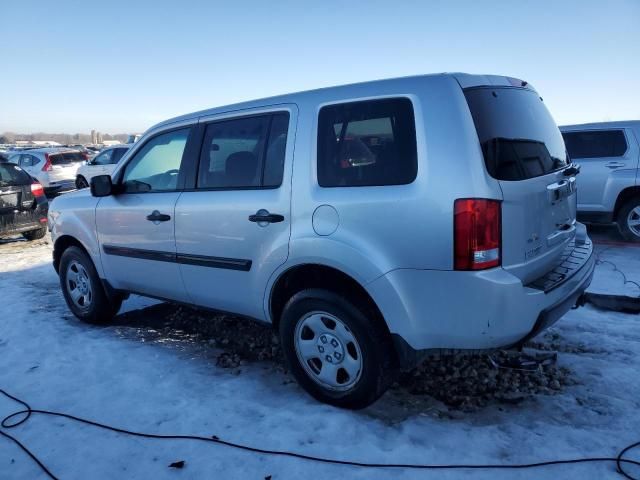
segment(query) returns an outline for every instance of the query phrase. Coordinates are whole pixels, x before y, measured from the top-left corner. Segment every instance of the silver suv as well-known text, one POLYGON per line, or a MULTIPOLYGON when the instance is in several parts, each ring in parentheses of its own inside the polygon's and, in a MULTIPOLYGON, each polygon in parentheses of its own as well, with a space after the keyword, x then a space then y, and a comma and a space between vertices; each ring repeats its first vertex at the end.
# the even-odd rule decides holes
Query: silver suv
POLYGON ((519 345, 556 321, 578 301, 590 282, 595 265, 585 227, 575 221, 577 167, 567 164, 563 138, 537 92, 526 82, 509 77, 444 74, 369 82, 288 95, 193 113, 153 126, 123 157, 113 174, 93 177, 91 188, 55 199, 50 208, 54 262, 68 306, 78 318, 90 322, 109 322, 130 292, 237 314, 273 324, 279 333, 286 360, 300 384, 315 398, 341 407, 361 408, 375 401, 389 385, 398 369, 412 368, 431 354, 490 350, 519 345))
POLYGON ((639 171, 640 149, 640 121, 626 121, 585 124, 560 127, 570 158, 580 162, 581 168, 577 206, 579 219, 592 223, 607 223, 616 222, 623 237, 629 241, 640 242, 640 175, 639 171))
POLYGON ((38 148, 30 149, 14 153, 9 156, 9 161, 18 165, 39 182, 44 188, 45 192, 48 196, 68 191, 74 190, 77 171, 89 156, 77 150, 62 148, 38 148))

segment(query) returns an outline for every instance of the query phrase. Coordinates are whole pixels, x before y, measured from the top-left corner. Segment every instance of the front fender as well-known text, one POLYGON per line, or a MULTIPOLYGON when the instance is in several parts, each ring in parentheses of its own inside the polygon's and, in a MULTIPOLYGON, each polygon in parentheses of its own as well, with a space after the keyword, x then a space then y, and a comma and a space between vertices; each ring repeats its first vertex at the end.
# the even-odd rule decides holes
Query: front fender
POLYGON ((49 223, 54 249, 62 238, 68 236, 78 241, 89 254, 100 277, 104 277, 95 222, 95 209, 100 199, 92 197, 88 191, 83 190, 63 195, 54 199, 49 208, 49 223))

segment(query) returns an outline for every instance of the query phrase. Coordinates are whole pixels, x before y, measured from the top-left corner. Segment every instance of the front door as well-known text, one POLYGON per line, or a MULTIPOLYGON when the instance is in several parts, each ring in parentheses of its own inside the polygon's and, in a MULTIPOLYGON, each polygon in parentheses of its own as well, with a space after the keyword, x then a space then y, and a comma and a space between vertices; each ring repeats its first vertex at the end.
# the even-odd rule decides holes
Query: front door
POLYGON ((182 194, 176 206, 176 237, 177 257, 185 286, 192 303, 261 319, 265 316, 262 306, 267 282, 272 273, 287 260, 290 231, 290 188, 296 113, 295 106, 289 105, 272 112, 262 112, 231 118, 200 119, 203 136, 199 165, 195 188, 182 194))
POLYGON ((122 193, 102 198, 96 209, 96 224, 100 244, 102 264, 107 279, 116 288, 148 295, 181 301, 185 300, 185 292, 176 261, 175 230, 175 206, 181 192, 182 178, 184 173, 181 169, 185 150, 191 127, 184 127, 154 135, 140 147, 117 174, 116 187, 121 189, 122 193))

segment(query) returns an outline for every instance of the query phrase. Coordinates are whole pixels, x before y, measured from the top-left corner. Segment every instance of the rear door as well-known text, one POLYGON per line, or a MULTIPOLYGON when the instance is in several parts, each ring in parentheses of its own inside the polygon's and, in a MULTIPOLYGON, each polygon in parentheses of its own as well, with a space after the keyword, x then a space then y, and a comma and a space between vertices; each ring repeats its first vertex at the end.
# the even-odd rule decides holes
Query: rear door
POLYGON ((596 129, 563 131, 563 136, 570 158, 581 164, 580 187, 578 194, 578 211, 595 212, 611 211, 613 205, 607 205, 606 196, 606 187, 613 177, 619 176, 626 171, 631 179, 635 176, 635 172, 638 166, 638 153, 636 145, 632 138, 632 132, 621 129, 596 129))
POLYGON ((181 193, 184 182, 184 171, 183 166, 188 141, 192 128, 188 125, 157 133, 143 143, 117 174, 118 179, 114 181, 122 193, 102 198, 96 208, 96 225, 101 251, 102 264, 107 278, 114 287, 138 293, 185 302, 185 292, 176 260, 175 233, 175 205, 181 193))
POLYGON ((30 175, 35 178, 40 171, 41 174, 42 166, 39 158, 33 155, 29 154, 22 154, 11 157, 11 161, 15 161, 18 165, 30 175), (40 169, 38 173, 38 168, 40 169))
POLYGON ((498 180, 503 194, 502 215, 502 261, 503 267, 522 279, 525 284, 534 280, 556 267, 565 249, 576 235, 576 177, 563 175, 567 164, 566 150, 561 134, 539 95, 530 87, 482 87, 466 88, 464 92, 475 124, 487 169, 490 175, 498 180))
POLYGON ((186 288, 192 303, 257 318, 264 318, 263 299, 266 284, 272 273, 287 259, 291 220, 290 213, 291 170, 297 110, 294 105, 279 106, 277 110, 256 112, 242 116, 204 118, 200 119, 202 136, 199 167, 194 183, 195 188, 183 193, 176 206, 176 238, 177 258, 186 288))

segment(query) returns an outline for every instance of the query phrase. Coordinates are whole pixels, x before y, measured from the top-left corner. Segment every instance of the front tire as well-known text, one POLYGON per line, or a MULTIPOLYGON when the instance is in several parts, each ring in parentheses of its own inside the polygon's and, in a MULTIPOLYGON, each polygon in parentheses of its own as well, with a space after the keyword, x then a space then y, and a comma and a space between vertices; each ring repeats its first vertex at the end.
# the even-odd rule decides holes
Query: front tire
POLYGON ((280 324, 280 338, 287 364, 301 386, 317 400, 342 408, 359 409, 369 406, 383 394, 392 382, 395 374, 393 351, 388 332, 378 323, 378 319, 366 315, 364 309, 359 308, 337 294, 322 289, 310 289, 298 293, 289 300, 283 311, 280 324))
POLYGON ((72 246, 64 251, 60 260, 59 273, 60 282, 67 305, 74 315, 83 322, 94 324, 106 324, 110 322, 120 309, 122 302, 119 298, 110 300, 106 293, 92 261, 86 252, 80 248, 72 246))
POLYGON ((22 235, 26 240, 31 241, 41 239, 46 235, 47 230, 46 226, 38 229, 26 232, 23 232, 22 235))
POLYGON ((618 227, 621 234, 626 241, 633 242, 640 242, 640 197, 635 197, 626 202, 618 212, 617 221, 618 227))

